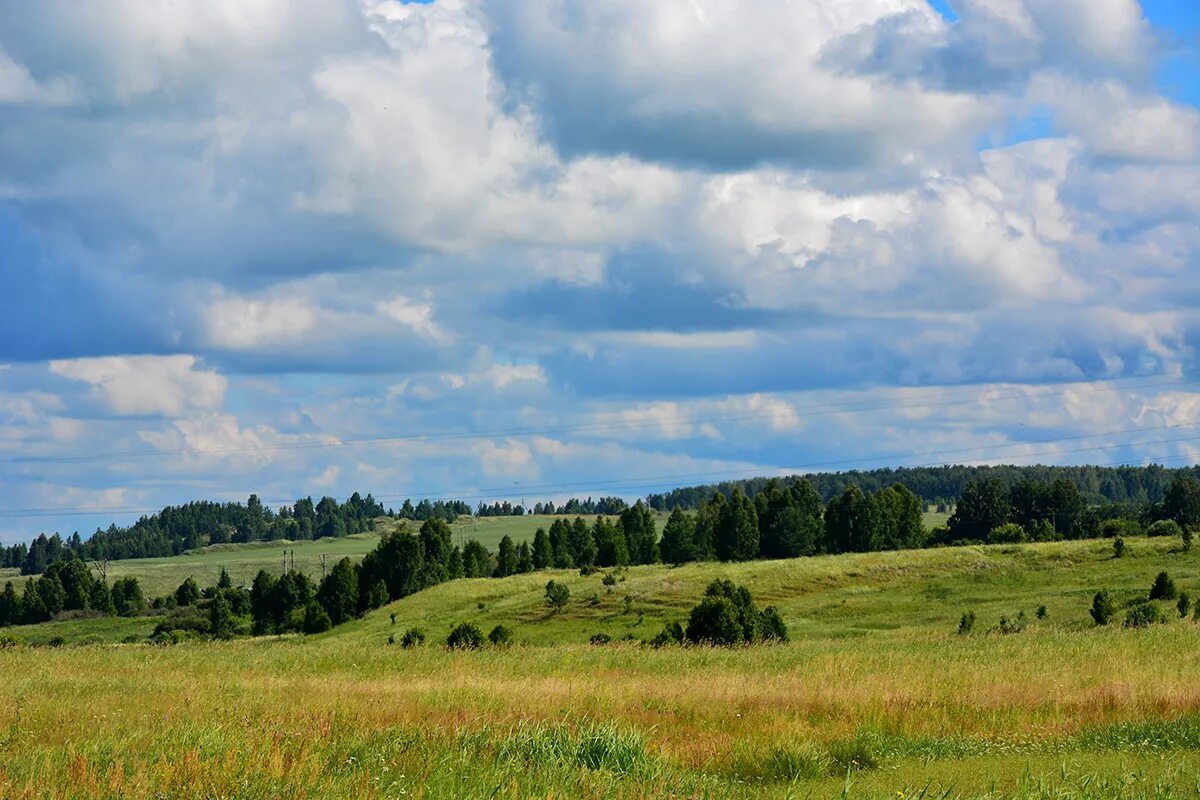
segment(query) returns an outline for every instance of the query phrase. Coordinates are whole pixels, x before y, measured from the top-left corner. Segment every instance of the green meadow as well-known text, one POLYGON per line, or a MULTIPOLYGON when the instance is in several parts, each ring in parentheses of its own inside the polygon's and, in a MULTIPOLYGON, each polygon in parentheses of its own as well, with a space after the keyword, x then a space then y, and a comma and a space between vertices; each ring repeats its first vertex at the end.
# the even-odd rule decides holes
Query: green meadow
POLYGON ((7 631, 27 643, 0 650, 0 789, 1 797, 432 798, 850 797, 1194 798, 1200 785, 1200 627, 1164 603, 1170 622, 1142 630, 1119 625, 1096 628, 1087 615, 1093 593, 1107 587, 1122 606, 1145 595, 1158 571, 1168 570, 1181 591, 1200 594, 1200 556, 1167 539, 1131 538, 1125 558, 1114 558, 1109 541, 966 547, 729 564, 634 567, 615 573, 615 583, 569 570, 445 583, 412 595, 324 634, 165 645, 101 643, 144 633, 154 620, 76 620, 7 631), (760 605, 777 605, 790 628, 790 643, 733 649, 650 647, 623 637, 650 638, 667 620, 683 621, 708 581, 722 576, 747 585, 760 605), (461 653, 440 646, 452 624, 465 621, 513 629, 514 645, 461 653), (544 604, 544 583, 551 578, 569 585, 571 601, 555 614, 544 604), (411 626, 425 629, 429 644, 407 650, 394 643, 411 626), (1000 634, 997 624, 1023 613, 1029 625, 1019 633, 1000 634), (957 635, 958 618, 969 609, 978 617, 972 634, 957 635), (55 625, 66 646, 37 646, 55 625), (588 645, 597 632, 613 638, 610 645, 588 645))

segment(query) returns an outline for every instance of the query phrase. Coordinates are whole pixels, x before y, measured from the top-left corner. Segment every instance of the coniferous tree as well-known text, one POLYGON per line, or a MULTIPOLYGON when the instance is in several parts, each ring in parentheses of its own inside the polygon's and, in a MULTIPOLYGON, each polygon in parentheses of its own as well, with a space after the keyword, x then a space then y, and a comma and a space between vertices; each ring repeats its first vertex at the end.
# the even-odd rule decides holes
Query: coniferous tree
POLYGON ((7 581, 3 590, 0 594, 0 627, 18 624, 22 621, 20 600, 11 581, 7 581))
POLYGON ((222 566, 217 583, 217 589, 225 589, 232 588, 232 580, 226 569, 222 566))
POLYGON ((518 558, 518 572, 523 574, 531 572, 534 570, 532 555, 532 549, 527 541, 522 541, 518 546, 517 550, 518 558))
POLYGON ((358 574, 349 558, 344 558, 337 562, 321 582, 317 592, 317 600, 324 609, 333 625, 338 625, 353 618, 357 611, 359 599, 358 574))
POLYGON ((630 561, 629 553, 623 530, 617 525, 603 516, 597 516, 592 528, 592 535, 595 543, 597 556, 595 563, 599 566, 605 567, 622 566, 628 565, 630 561))
POLYGON ((538 570, 544 569, 550 566, 553 561, 553 551, 551 547, 550 539, 543 528, 539 527, 536 531, 534 537, 532 551, 532 559, 534 568, 538 570))
POLYGON ((697 561, 710 561, 717 558, 716 542, 723 515, 728 502, 723 494, 717 492, 706 502, 702 504, 696 516, 694 529, 695 533, 695 556, 697 561))
POLYGON ((259 570, 253 582, 250 594, 251 600, 251 614, 255 633, 262 634, 271 632, 273 623, 272 600, 275 593, 276 579, 264 570, 259 570))
POLYGON ((763 556, 769 558, 789 558, 814 554, 819 550, 823 533, 822 506, 820 497, 808 481, 796 481, 791 487, 785 487, 777 480, 768 483, 767 487, 756 497, 755 504, 758 515, 761 538, 760 547, 763 556))
POLYGON ((175 592, 175 599, 178 606, 185 607, 192 605, 200 599, 200 591, 198 585, 190 575, 180 585, 175 592))
POLYGON ((516 574, 518 569, 518 558, 515 545, 510 535, 506 535, 501 539, 498 550, 497 563, 495 574, 496 577, 505 577, 516 574))
POLYGON ((660 545, 661 555, 664 562, 672 564, 681 564, 695 559, 696 548, 695 541, 695 521, 693 517, 676 506, 664 527, 660 545))
POLYGON ((491 557, 486 547, 476 540, 470 540, 463 551, 463 576, 469 578, 487 577, 492 571, 491 562, 491 557))
POLYGON ((660 557, 658 540, 653 513, 640 499, 634 506, 623 511, 620 516, 620 523, 629 549, 631 564, 646 564, 657 563, 660 557))
POLYGON ((570 546, 574 559, 574 566, 581 568, 589 567, 595 564, 597 559, 597 552, 596 541, 588 524, 582 517, 576 517, 571 525, 570 546))
POLYGON ((758 557, 760 544, 757 514, 754 505, 738 487, 722 510, 716 534, 716 544, 717 557, 724 561, 744 561, 758 557))
POLYGON ((575 559, 571 544, 571 535, 572 531, 570 523, 563 519, 556 519, 551 525, 549 532, 549 537, 552 553, 552 559, 551 563, 554 568, 569 568, 575 565, 575 559))
POLYGON ((230 604, 224 593, 219 592, 209 604, 208 616, 211 635, 218 639, 229 639, 233 637, 235 628, 235 618, 230 604))

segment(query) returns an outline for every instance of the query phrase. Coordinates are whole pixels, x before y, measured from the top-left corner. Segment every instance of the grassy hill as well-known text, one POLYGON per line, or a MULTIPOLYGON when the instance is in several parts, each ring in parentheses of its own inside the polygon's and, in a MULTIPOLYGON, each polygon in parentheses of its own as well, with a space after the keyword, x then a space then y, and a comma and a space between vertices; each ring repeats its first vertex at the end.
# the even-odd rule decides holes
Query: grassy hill
POLYGON ((445 583, 324 634, 161 647, 134 645, 0 649, 0 797, 212 796, 243 797, 830 797, 973 797, 1120 798, 1196 796, 1200 762, 1200 626, 1177 618, 1148 630, 1093 627, 1086 612, 1096 588, 1107 587, 1123 602, 1145 594, 1157 572, 1168 569, 1182 591, 1200 594, 1200 554, 1182 552, 1177 541, 1131 538, 1129 555, 1115 560, 1106 541, 978 547, 762 562, 631 568, 610 592, 600 578, 566 571, 445 583), (787 645, 727 650, 583 644, 593 632, 650 637, 666 619, 682 620, 709 580, 725 576, 750 586, 760 604, 777 604, 792 632, 787 645), (519 644, 507 649, 452 653, 437 645, 453 622, 512 626, 519 644), (550 577, 568 583, 573 597, 562 613, 549 614, 541 590, 550 577), (990 632, 1002 615, 1031 617, 1041 604, 1049 615, 1016 635, 990 632), (427 628, 431 645, 407 651, 386 641, 414 624, 427 628), (979 615, 975 634, 955 635, 958 617, 967 608, 979 615))

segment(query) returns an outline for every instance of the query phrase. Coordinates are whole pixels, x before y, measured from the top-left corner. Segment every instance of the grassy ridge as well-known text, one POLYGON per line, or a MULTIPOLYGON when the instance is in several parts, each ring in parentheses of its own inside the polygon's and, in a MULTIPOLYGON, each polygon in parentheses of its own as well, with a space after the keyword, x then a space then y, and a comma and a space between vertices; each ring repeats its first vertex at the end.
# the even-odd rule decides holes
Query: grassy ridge
POLYGON ((548 574, 441 584, 321 636, 190 644, 169 648, 138 645, 0 649, 0 797, 204 796, 267 797, 825 797, 843 793, 864 797, 935 797, 1195 797, 1200 763, 1200 627, 1180 620, 1148 630, 1094 629, 1086 621, 1091 592, 1104 585, 1126 600, 1145 593, 1158 570, 1168 569, 1184 591, 1200 591, 1200 557, 1164 540, 1133 539, 1129 558, 1115 559, 1104 541, 964 548, 747 563, 633 568, 609 594, 598 576, 550 573, 571 586, 573 599, 561 614, 548 615, 540 594, 548 574), (682 618, 706 582, 720 575, 748 584, 761 602, 778 604, 794 635, 789 645, 725 651, 582 645, 590 633, 652 635, 662 620, 682 618), (435 638, 460 619, 513 626, 522 645, 506 650, 454 654, 436 646, 407 650, 385 644, 388 636, 419 623, 435 638), (953 635, 960 611, 973 607, 983 626, 1045 603, 1050 616, 1020 634, 953 635))

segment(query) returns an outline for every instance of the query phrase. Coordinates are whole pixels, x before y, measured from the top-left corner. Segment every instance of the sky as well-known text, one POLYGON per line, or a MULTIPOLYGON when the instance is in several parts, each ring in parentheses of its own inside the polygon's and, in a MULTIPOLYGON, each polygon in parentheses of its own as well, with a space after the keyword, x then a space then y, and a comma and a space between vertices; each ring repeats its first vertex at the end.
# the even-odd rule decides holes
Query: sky
POLYGON ((368 490, 396 507, 408 496, 527 502, 613 494, 631 498, 678 485, 796 471, 942 463, 1195 463, 1200 454, 1196 352, 1200 318, 1200 7, 1192 0, 712 0, 577 2, 566 0, 259 0, 180 4, 157 0, 0 0, 0 542, 132 522, 142 512, 193 499, 245 499, 252 491, 271 504, 368 490))

